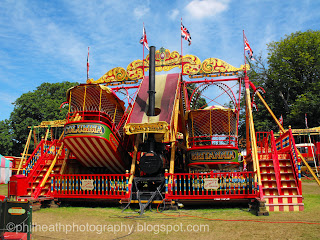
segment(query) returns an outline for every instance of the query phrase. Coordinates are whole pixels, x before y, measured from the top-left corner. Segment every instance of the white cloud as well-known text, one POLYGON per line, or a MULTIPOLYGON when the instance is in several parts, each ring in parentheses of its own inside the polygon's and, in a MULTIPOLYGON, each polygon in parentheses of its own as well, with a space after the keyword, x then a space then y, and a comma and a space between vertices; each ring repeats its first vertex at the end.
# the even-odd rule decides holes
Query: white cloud
POLYGON ((175 20, 179 14, 180 13, 178 9, 172 9, 174 10, 170 10, 169 13, 169 17, 171 20, 175 20))
POLYGON ((13 102, 15 102, 15 101, 18 97, 16 93, 13 93, 13 94, 1 91, 0 92, 0 102, 2 102, 2 104, 7 105, 9 107, 11 107, 13 102))
POLYGON ((145 7, 141 6, 143 7, 137 7, 134 9, 134 13, 135 17, 139 19, 143 17, 145 15, 149 13, 150 9, 149 7, 145 7))
POLYGON ((195 18, 200 19, 209 17, 214 16, 228 9, 228 6, 229 0, 192 0, 186 7, 186 9, 189 15, 193 16, 195 18))

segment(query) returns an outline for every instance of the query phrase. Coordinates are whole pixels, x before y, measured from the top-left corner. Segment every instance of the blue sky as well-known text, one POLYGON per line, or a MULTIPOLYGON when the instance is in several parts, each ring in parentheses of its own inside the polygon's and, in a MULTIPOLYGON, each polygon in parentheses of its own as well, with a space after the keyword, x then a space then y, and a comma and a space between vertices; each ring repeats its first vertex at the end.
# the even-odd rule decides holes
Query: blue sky
POLYGON ((192 54, 197 56, 202 60, 211 57, 219 58, 237 67, 243 64, 243 47, 242 30, 244 29, 254 53, 267 57, 267 43, 278 40, 295 31, 319 30, 320 18, 320 1, 314 0, 197 0, 190 1, 184 0, 141 1, 131 0, 107 0, 103 1, 85 0, 56 0, 52 1, 38 0, 2 0, 0 6, 0 104, 0 120, 8 119, 13 109, 12 103, 22 94, 35 90, 42 82, 54 82, 70 81, 84 83, 86 79, 86 69, 87 49, 90 45, 90 78, 98 79, 109 70, 118 66, 126 68, 129 63, 137 59, 142 59, 142 48, 139 42, 142 32, 142 24, 145 23, 149 45, 154 45, 157 49, 163 47, 180 52, 180 18, 191 33, 192 39, 191 47, 184 42, 183 54, 192 54))

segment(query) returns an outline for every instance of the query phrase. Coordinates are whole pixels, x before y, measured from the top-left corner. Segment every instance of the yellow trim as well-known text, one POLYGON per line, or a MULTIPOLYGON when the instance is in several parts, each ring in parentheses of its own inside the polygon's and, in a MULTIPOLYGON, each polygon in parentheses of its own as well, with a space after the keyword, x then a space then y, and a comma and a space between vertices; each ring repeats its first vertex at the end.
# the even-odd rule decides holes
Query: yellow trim
MULTIPOLYGON (((40 187, 43 187, 45 184, 49 176, 50 175, 53 168, 56 162, 64 147, 64 143, 61 143, 61 145, 57 153, 50 166, 47 172, 46 173, 46 174, 41 183, 40 187)), ((61 136, 63 136, 64 132, 63 132, 61 136)))
POLYGON ((167 133, 168 129, 168 123, 164 121, 158 121, 160 122, 150 123, 130 123, 125 125, 125 131, 127 135, 130 135, 142 133, 160 133, 164 134, 167 133))
POLYGON ((72 92, 70 91, 69 105, 68 113, 70 113, 71 107, 71 102, 72 92))
POLYGON ((50 126, 52 130, 53 127, 63 127, 66 123, 66 119, 62 120, 58 120, 50 121, 43 121, 39 124, 41 125, 35 126, 32 127, 34 128, 48 128, 46 127, 50 126))
POLYGON ((101 108, 102 94, 102 88, 100 88, 100 93, 99 106, 99 112, 101 112, 101 108))
MULTIPOLYGON (((170 52, 170 50, 166 49, 162 50, 156 50, 155 65, 155 70, 158 72, 164 71, 168 71, 174 68, 181 68, 182 62, 183 62, 183 74, 188 75, 192 78, 237 75, 241 71, 245 69, 250 70, 250 64, 242 65, 238 68, 237 68, 222 60, 217 58, 211 58, 205 59, 202 63, 197 56, 193 55, 184 55, 181 60, 181 56, 179 52, 175 51, 170 52), (161 58, 162 53, 164 53, 165 59, 161 58)), ((144 64, 144 71, 147 71, 149 63, 148 64, 149 54, 144 60, 140 60, 140 59, 132 61, 125 70, 123 67, 116 67, 110 70, 97 80, 92 79, 88 79, 86 83, 91 83, 98 84, 105 83, 108 85, 127 84, 131 84, 132 82, 136 82, 144 77, 143 66, 144 64)))
POLYGON ((66 165, 67 161, 68 157, 69 158, 70 153, 69 149, 68 149, 65 155, 65 157, 63 161, 63 164, 62 165, 59 173, 62 174, 64 174, 67 163, 66 165))
POLYGON ((31 138, 32 134, 32 130, 33 132, 32 127, 31 129, 28 136, 25 148, 24 149, 24 153, 23 151, 22 157, 20 161, 19 166, 17 171, 17 175, 19 175, 19 173, 23 164, 24 160, 25 157, 28 151, 31 138))
POLYGON ((47 141, 49 134, 50 129, 48 128, 47 127, 45 138, 44 140, 47 141))
POLYGON ((137 157, 139 142, 140 144, 140 135, 139 133, 136 137, 135 142, 133 155, 132 160, 130 172, 130 176, 129 180, 128 185, 132 185, 133 180, 135 172, 135 166, 137 157))
MULTIPOLYGON (((185 145, 185 150, 189 147, 188 140, 188 135, 189 135, 188 131, 185 126, 186 126, 184 112, 182 100, 182 98, 181 96, 179 101, 180 107, 179 112, 181 116, 182 124, 183 137, 185 145)), ((181 149, 181 146, 180 147, 181 149)))
POLYGON ((86 92, 87 86, 85 86, 85 90, 83 102, 83 113, 85 110, 86 96, 86 92))
POLYGON ((212 109, 210 109, 210 135, 212 136, 213 135, 212 128, 212 119, 211 112, 212 114, 212 109))
POLYGON ((113 121, 115 124, 115 119, 117 111, 117 105, 114 112, 113 121))
MULTIPOLYGON (((155 200, 150 203, 156 204, 160 204, 164 201, 162 200, 155 200)), ((139 201, 140 200, 131 200, 131 203, 139 203, 139 201)), ((147 200, 141 200, 140 202, 142 203, 146 203, 149 201, 147 200)))
MULTIPOLYGON (((260 170, 258 155, 257 148, 256 138, 254 126, 253 117, 251 106, 251 100, 249 87, 248 89, 247 87, 245 92, 246 94, 246 101, 247 109, 249 117, 250 138, 251 142, 252 153, 252 157, 254 169, 257 173, 256 175, 256 179, 254 180, 257 180, 259 186, 262 186, 260 170)), ((262 191, 262 189, 259 190, 262 191)))

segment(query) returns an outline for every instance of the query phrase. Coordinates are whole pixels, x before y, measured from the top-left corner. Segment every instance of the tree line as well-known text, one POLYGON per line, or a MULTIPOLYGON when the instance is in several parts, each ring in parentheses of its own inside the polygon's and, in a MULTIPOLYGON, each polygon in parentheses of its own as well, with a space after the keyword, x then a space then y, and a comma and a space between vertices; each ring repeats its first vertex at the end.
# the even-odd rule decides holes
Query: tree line
MULTIPOLYGON (((284 129, 290 127, 298 129, 306 129, 305 116, 307 116, 307 123, 309 128, 320 126, 320 105, 319 101, 320 93, 320 31, 315 31, 309 30, 305 32, 296 32, 286 36, 278 42, 272 42, 267 45, 268 56, 265 60, 260 56, 255 57, 258 60, 250 62, 252 69, 248 75, 250 79, 257 87, 260 86, 267 92, 263 95, 266 101, 278 119, 282 116, 284 129)), ((254 113, 254 119, 256 130, 261 131, 279 130, 276 124, 258 99, 254 99, 258 109, 254 113)))
MULTIPOLYGON (((61 104, 66 101, 66 91, 70 88, 79 84, 74 82, 63 82, 61 83, 43 83, 39 86, 34 91, 22 94, 13 104, 14 105, 14 109, 10 115, 9 119, 0 121, 0 154, 5 155, 20 156, 23 151, 30 129, 27 126, 37 126, 43 121, 49 121, 62 119, 66 119, 67 109, 62 108, 60 109, 61 104)), ((40 130, 36 130, 41 134, 37 134, 39 139, 43 136, 43 132, 40 130)))

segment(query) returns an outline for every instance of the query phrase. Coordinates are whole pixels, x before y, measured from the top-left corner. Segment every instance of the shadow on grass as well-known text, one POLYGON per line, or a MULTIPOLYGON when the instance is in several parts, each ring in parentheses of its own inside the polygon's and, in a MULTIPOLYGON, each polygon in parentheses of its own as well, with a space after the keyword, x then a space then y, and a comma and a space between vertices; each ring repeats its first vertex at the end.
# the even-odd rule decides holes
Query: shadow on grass
MULTIPOLYGON (((189 211, 197 210, 203 212, 203 213, 208 212, 213 213, 211 212, 232 211, 239 211, 248 212, 250 211, 249 206, 249 201, 215 201, 213 202, 186 202, 172 205, 166 204, 160 203, 162 204, 151 204, 151 208, 147 207, 145 211, 147 212, 151 210, 152 212, 158 211, 162 212, 167 210, 174 211, 182 210, 189 211)), ((112 203, 104 201, 62 201, 59 205, 62 207, 85 208, 110 208, 122 210, 127 206, 127 204, 121 204, 117 201, 112 203)), ((137 213, 139 212, 140 208, 138 203, 134 203, 129 205, 127 209, 133 211, 137 213)))

